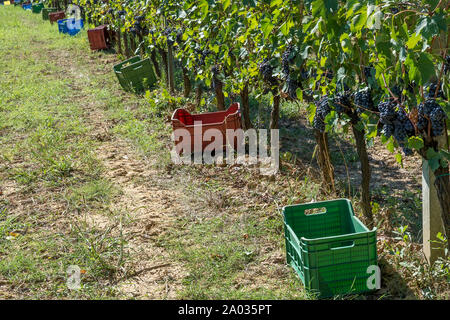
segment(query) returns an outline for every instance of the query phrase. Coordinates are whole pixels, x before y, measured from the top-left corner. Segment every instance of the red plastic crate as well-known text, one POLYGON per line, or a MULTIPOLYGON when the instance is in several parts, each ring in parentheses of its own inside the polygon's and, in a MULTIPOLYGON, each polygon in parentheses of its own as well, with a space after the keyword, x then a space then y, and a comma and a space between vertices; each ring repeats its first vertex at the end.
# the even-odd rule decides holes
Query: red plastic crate
POLYGON ((90 45, 91 50, 97 50, 108 49, 111 45, 111 40, 110 35, 108 31, 107 25, 102 25, 92 29, 88 30, 88 37, 90 45))
MULTIPOLYGON (((177 109, 173 114, 171 119, 175 137, 175 141, 176 151, 178 154, 187 147, 187 143, 191 143, 191 151, 194 152, 204 151, 205 147, 209 145, 212 141, 203 141, 203 134, 209 129, 217 129, 222 132, 223 140, 222 144, 226 147, 226 129, 241 129, 241 120, 240 103, 234 103, 225 111, 213 112, 193 115, 184 109, 177 109), (176 129, 186 129, 190 135, 190 141, 184 141, 180 132, 177 133, 176 129), (202 143, 202 150, 198 150, 194 149, 194 141, 197 139, 201 139, 202 143), (201 120, 201 128, 196 133, 194 122, 197 122, 201 120), (200 132, 201 136, 197 136, 200 132)), ((234 139, 233 146, 236 150, 237 139, 234 139)))
POLYGON ((51 24, 58 21, 58 20, 65 19, 65 12, 63 11, 56 11, 58 12, 49 13, 49 20, 51 24))

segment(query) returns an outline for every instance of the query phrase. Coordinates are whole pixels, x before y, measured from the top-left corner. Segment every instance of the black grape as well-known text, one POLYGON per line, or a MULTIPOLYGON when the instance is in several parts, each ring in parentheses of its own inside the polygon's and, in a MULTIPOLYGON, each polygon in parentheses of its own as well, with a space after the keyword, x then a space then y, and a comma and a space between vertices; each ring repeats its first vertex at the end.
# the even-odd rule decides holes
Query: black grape
POLYGON ((431 127, 431 136, 439 136, 444 133, 445 125, 445 121, 447 116, 441 106, 437 103, 435 99, 430 98, 418 105, 418 122, 417 126, 419 130, 427 134, 428 134, 428 119, 430 119, 431 127))
POLYGON ((348 113, 351 109, 351 101, 349 95, 348 95, 345 93, 339 93, 334 97, 333 101, 333 105, 336 111, 336 112, 341 113, 347 112, 348 113))
POLYGON ((273 68, 270 64, 269 59, 265 58, 262 63, 259 64, 259 69, 260 73, 263 77, 263 80, 269 84, 273 86, 274 84, 275 86, 277 82, 275 78, 274 76, 273 78, 273 68))
POLYGON ((292 78, 291 75, 289 75, 286 81, 287 83, 289 97, 293 99, 297 99, 297 90, 300 86, 300 83, 292 78))
POLYGON ((386 124, 391 124, 395 117, 395 104, 390 101, 386 101, 384 102, 380 102, 378 106, 378 109, 380 113, 380 119, 381 123, 386 124))
POLYGON ((367 88, 360 90, 354 94, 354 104, 358 106, 357 111, 358 114, 366 110, 375 111, 379 111, 376 107, 373 102, 372 95, 370 90, 367 86, 367 88))
MULTIPOLYGON (((435 96, 437 87, 437 83, 431 83, 428 87, 426 91, 425 98, 435 98, 435 96)), ((439 98, 445 98, 442 88, 442 84, 441 84, 438 90, 437 96, 436 97, 439 98)))
POLYGON ((382 124, 382 128, 381 133, 383 133, 386 138, 393 136, 403 150, 406 156, 412 154, 412 150, 408 149, 405 145, 409 137, 415 136, 415 128, 404 109, 395 105, 392 101, 384 101, 379 104, 378 108, 380 112, 380 123, 382 124))
POLYGON ((293 58, 289 56, 291 56, 293 50, 293 46, 290 44, 289 44, 284 52, 283 51, 282 58, 282 71, 284 75, 287 78, 289 76, 290 72, 290 65, 292 64, 293 60, 293 58))
POLYGON ((321 132, 325 132, 325 125, 324 120, 331 110, 329 105, 329 101, 328 96, 324 96, 318 101, 316 101, 316 110, 315 115, 313 121, 313 127, 321 132))

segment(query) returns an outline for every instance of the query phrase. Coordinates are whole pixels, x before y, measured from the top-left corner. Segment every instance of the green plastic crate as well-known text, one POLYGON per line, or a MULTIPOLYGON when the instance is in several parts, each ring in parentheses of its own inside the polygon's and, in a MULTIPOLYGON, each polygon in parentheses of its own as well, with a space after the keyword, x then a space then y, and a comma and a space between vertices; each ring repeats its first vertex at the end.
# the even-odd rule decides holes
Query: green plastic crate
POLYGON ((370 231, 361 221, 354 216, 353 208, 350 201, 346 199, 335 200, 288 206, 283 208, 287 262, 294 268, 304 284, 305 288, 323 298, 332 296, 373 291, 368 288, 367 279, 374 273, 368 274, 368 266, 377 265, 376 228, 370 231))
POLYGON ((49 13, 54 12, 58 11, 57 10, 57 8, 43 8, 42 11, 42 16, 43 20, 49 20, 49 13))
POLYGON ((136 56, 114 66, 114 71, 120 83, 124 90, 130 91, 141 92, 147 88, 149 88, 156 83, 156 77, 149 58, 143 60, 138 56, 136 56))
POLYGON ((127 65, 129 65, 137 62, 140 61, 140 57, 136 55, 136 57, 131 58, 120 63, 114 66, 114 71, 122 88, 127 91, 131 89, 130 86, 129 82, 125 77, 124 73, 122 72, 122 68, 127 65))
POLYGON ((43 3, 39 3, 37 4, 33 4, 32 7, 32 12, 35 13, 41 13, 42 9, 44 8, 44 4, 43 3))

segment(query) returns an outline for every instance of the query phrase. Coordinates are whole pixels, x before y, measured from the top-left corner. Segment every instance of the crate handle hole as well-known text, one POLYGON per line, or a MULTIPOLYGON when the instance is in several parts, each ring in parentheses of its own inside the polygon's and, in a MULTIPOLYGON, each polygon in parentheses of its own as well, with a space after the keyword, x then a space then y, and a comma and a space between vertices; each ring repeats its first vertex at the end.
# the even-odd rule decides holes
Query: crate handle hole
POLYGON ((331 246, 330 249, 333 250, 337 250, 349 248, 354 247, 355 244, 354 241, 350 240, 348 241, 347 241, 337 244, 339 246, 331 246))
POLYGON ((318 208, 306 209, 304 212, 305 215, 312 215, 319 214, 323 214, 327 212, 327 209, 324 207, 320 207, 318 208))

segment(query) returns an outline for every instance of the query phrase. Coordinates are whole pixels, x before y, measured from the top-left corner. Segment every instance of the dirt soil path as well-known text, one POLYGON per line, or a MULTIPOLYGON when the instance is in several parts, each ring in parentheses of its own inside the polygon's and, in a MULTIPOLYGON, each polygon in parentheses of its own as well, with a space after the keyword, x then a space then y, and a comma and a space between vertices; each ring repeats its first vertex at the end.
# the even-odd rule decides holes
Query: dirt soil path
MULTIPOLYGON (((126 296, 138 298, 159 299, 175 299, 185 273, 182 266, 178 263, 170 260, 169 255, 166 251, 155 243, 156 238, 169 226, 173 218, 183 210, 177 200, 183 196, 169 187, 171 181, 166 181, 153 166, 154 159, 143 159, 137 155, 136 151, 129 143, 118 137, 111 134, 112 124, 108 122, 101 108, 94 103, 88 103, 85 108, 89 125, 92 129, 91 133, 100 143, 96 153, 105 168, 105 177, 121 190, 120 195, 115 198, 110 211, 126 213, 131 223, 123 227, 123 233, 127 242, 127 247, 133 256, 139 257, 134 266, 136 270, 122 281, 118 283, 118 289, 126 296)), ((81 80, 90 78, 90 74, 97 75, 112 70, 113 61, 107 57, 101 60, 105 64, 105 68, 79 71, 75 69, 63 52, 56 52, 53 56, 54 61, 74 77, 81 80)), ((106 228, 109 223, 103 215, 91 215, 88 219, 93 226, 106 228)), ((85 101, 85 96, 80 98, 85 101)))

